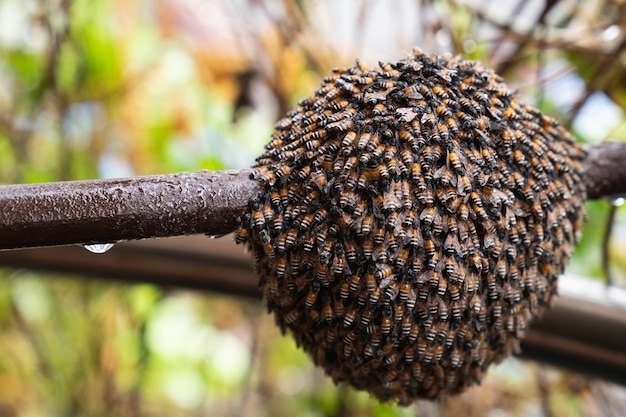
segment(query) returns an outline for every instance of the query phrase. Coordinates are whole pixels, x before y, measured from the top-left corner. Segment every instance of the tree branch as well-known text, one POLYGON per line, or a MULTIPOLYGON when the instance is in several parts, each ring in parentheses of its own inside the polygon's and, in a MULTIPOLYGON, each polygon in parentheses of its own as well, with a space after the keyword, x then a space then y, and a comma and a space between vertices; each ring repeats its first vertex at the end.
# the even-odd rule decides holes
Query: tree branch
POLYGON ((626 143, 618 142, 610 142, 597 145, 590 145, 586 147, 587 155, 583 165, 586 176, 585 180, 586 184, 588 199, 597 199, 607 197, 611 197, 626 194, 626 143))
MULTIPOLYGON (((17 268, 79 274, 88 279, 104 278, 130 282, 150 282, 161 286, 211 291, 256 299, 262 297, 258 285, 258 276, 253 270, 248 254, 230 238, 216 240, 195 236, 127 242, 116 246, 104 256, 95 256, 79 247, 60 247, 0 252, 0 265, 17 268)), ((522 357, 541 361, 626 385, 626 338, 617 336, 626 334, 626 289, 608 286, 598 281, 566 275, 559 278, 559 295, 541 320, 532 325, 522 341, 522 357)))
MULTIPOLYGON (((130 178, 4 186, 0 187, 0 249, 110 242, 158 237, 198 234, 220 235, 231 232, 237 227, 239 217, 244 211, 248 202, 260 190, 257 182, 250 179, 251 170, 185 173, 130 178)), ((607 143, 588 147, 584 167, 589 199, 626 194, 626 143, 607 143)))
POLYGON ((85 243, 101 243, 137 239, 205 233, 211 235, 220 235, 233 231, 250 198, 258 191, 257 183, 249 179, 251 170, 234 171, 182 173, 119 179, 113 179, 2 186, 0 192, 0 249, 5 249, 85 243))

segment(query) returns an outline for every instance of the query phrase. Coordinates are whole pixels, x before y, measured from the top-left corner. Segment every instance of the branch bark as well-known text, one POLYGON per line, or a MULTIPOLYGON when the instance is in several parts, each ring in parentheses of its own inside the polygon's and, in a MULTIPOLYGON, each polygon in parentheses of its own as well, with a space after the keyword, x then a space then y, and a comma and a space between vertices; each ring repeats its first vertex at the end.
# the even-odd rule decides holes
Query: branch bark
POLYGON ((0 249, 63 245, 70 244, 102 243, 149 238, 195 234, 221 235, 233 231, 250 198, 258 191, 258 184, 249 178, 251 170, 184 173, 128 178, 2 186, 0 192, 0 249))
MULTIPOLYGON (((249 200, 260 191, 256 181, 250 179, 251 170, 184 173, 130 178, 4 186, 0 187, 0 249, 11 249, 31 247, 114 242, 118 241, 195 234, 221 235, 231 232, 237 227, 239 217, 244 211, 249 200)), ((588 147, 584 166, 588 195, 590 199, 626 194, 626 143, 608 143, 588 147)))
POLYGON ((591 145, 586 147, 587 155, 583 165, 586 177, 587 199, 595 199, 613 197, 626 194, 626 143, 618 142, 610 142, 596 145, 591 145))

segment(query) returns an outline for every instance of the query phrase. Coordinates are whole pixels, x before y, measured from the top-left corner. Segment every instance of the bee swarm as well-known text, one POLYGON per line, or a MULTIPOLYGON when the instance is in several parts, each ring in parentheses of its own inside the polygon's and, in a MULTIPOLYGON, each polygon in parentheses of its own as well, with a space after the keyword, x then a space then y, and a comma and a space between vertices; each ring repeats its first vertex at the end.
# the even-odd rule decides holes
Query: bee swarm
POLYGON ((264 192, 251 201, 235 240, 246 243, 252 252, 267 306, 283 331, 289 329, 298 343, 335 382, 346 382, 379 398, 408 404, 418 398, 440 398, 480 381, 488 366, 513 353, 530 322, 544 313, 557 289, 557 281, 576 244, 584 214, 585 191, 581 167, 584 152, 558 123, 525 103, 493 72, 475 62, 449 56, 427 55, 416 49, 411 57, 395 63, 382 63, 371 71, 361 63, 347 69, 335 69, 312 96, 301 101, 276 126, 276 130, 255 167, 256 176, 264 192))

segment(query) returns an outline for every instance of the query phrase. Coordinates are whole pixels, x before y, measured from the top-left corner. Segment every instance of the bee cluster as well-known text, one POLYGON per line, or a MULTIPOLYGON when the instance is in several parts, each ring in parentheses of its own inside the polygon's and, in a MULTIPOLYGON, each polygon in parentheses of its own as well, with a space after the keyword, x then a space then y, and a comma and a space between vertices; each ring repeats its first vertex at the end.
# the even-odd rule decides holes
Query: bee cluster
POLYGON ((528 323, 542 314, 556 292, 557 282, 577 240, 584 213, 585 190, 581 169, 583 151, 557 122, 524 103, 516 93, 510 91, 499 76, 477 63, 450 56, 427 55, 416 49, 409 58, 370 69, 358 61, 355 67, 334 70, 313 95, 301 101, 276 126, 276 130, 254 169, 264 191, 251 201, 235 240, 246 243, 252 252, 267 306, 283 331, 290 330, 297 342, 335 382, 346 382, 383 400, 395 400, 405 405, 418 398, 438 398, 458 392, 481 379, 487 367, 515 351, 528 323))

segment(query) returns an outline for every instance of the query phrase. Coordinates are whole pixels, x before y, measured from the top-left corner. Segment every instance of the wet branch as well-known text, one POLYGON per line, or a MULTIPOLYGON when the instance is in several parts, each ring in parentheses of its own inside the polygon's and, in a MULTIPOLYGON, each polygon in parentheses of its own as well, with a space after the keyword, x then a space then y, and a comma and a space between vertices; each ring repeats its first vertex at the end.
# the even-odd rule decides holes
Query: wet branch
POLYGON ((0 192, 0 249, 8 249, 81 243, 100 243, 149 238, 196 234, 222 235, 233 231, 237 225, 238 218, 244 210, 248 201, 258 189, 256 182, 249 179, 250 170, 234 171, 184 173, 128 178, 2 186, 0 192))
MULTIPOLYGON (((258 184, 249 178, 250 170, 184 173, 130 178, 20 185, 0 186, 0 249, 9 249, 82 243, 100 243, 160 237, 196 234, 220 235, 233 231, 250 198, 259 192, 258 184)), ((584 163, 588 195, 590 199, 626 194, 626 143, 608 143, 587 147, 588 155, 584 163)))
POLYGON ((587 152, 587 156, 584 162, 584 167, 586 175, 585 179, 588 199, 597 199, 607 197, 612 197, 622 195, 626 195, 626 143, 618 142, 610 142, 586 147, 587 152))

